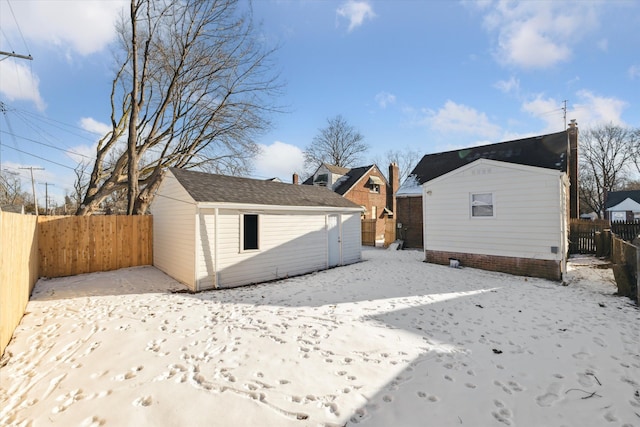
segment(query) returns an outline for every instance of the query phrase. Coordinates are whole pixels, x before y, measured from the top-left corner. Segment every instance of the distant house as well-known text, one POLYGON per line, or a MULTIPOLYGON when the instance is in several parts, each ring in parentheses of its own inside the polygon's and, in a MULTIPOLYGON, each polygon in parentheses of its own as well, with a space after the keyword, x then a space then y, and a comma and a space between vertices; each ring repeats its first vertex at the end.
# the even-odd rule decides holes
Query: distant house
POLYGON ((632 191, 616 191, 607 193, 607 197, 605 203, 606 218, 612 222, 619 221, 629 221, 640 220, 640 190, 634 190, 632 191))
MULTIPOLYGON (((363 207, 363 219, 381 219, 394 216, 395 208, 395 199, 394 195, 398 187, 399 173, 397 163, 390 164, 389 169, 390 183, 375 164, 350 169, 322 163, 312 175, 301 184, 309 186, 325 187, 331 190, 358 205, 363 207)), ((379 221, 376 225, 376 239, 384 239, 384 221, 379 221)))
POLYGON ((166 171, 150 209, 154 217, 154 266, 196 291, 207 289, 232 287, 274 280, 356 262, 361 259, 360 207, 338 195, 322 188, 227 176, 171 168, 166 171))
POLYGON ((411 248, 424 248, 424 221, 430 219, 423 214, 423 184, 480 159, 486 159, 521 165, 561 171, 567 174, 570 183, 568 195, 567 214, 570 218, 577 218, 579 214, 578 203, 578 184, 577 151, 578 129, 573 121, 567 131, 499 143, 425 155, 402 184, 396 194, 396 215, 400 236, 404 241, 404 246, 411 248))

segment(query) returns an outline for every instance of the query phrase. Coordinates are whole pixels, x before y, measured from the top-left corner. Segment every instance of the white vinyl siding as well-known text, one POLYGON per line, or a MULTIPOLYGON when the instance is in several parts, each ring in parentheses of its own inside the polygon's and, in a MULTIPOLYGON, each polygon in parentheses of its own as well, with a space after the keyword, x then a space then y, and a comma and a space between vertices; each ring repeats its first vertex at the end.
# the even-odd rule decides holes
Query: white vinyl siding
POLYGON ((197 290, 203 290, 210 289, 215 287, 215 260, 214 256, 215 250, 215 209, 201 209, 198 232, 200 236, 196 236, 195 244, 196 258, 196 272, 197 290))
POLYGON ((153 215, 153 236, 154 266, 181 282, 192 288, 195 288, 195 276, 194 272, 195 260, 195 254, 194 245, 196 237, 196 204, 186 191, 177 181, 169 171, 163 180, 150 210, 153 215))
POLYGON ((360 212, 356 209, 300 207, 253 205, 227 205, 213 201, 196 203, 168 170, 149 209, 154 216, 154 265, 175 279, 185 284, 193 291, 204 290, 218 287, 225 288, 269 281, 326 269, 328 256, 327 237, 327 216, 331 213, 343 218, 341 242, 344 246, 341 264, 360 261, 360 212), (258 249, 242 250, 241 222, 244 214, 258 215, 258 249))
POLYGON ((218 259, 219 277, 218 287, 229 287, 272 280, 319 270, 326 268, 326 235, 324 215, 291 212, 276 213, 260 212, 260 250, 244 252, 240 251, 240 221, 242 212, 234 210, 221 210, 219 212, 218 259))
POLYGON ((342 264, 350 264, 361 260, 361 221, 359 212, 352 214, 342 214, 342 264))
POLYGON ((423 205, 424 212, 425 250, 445 251, 514 257, 559 260, 563 259, 562 249, 565 245, 566 236, 563 222, 565 205, 562 173, 558 171, 485 160, 480 160, 424 184, 423 205), (487 221, 470 215, 470 194, 493 194, 494 216, 487 221), (558 247, 558 253, 552 253, 552 247, 558 247))

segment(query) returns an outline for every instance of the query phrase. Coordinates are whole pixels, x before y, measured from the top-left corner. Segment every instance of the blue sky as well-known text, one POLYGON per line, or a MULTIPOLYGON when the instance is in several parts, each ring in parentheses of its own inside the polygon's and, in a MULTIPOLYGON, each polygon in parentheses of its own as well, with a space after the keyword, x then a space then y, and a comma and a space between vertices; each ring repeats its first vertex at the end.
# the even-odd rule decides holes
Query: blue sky
MULTIPOLYGON (((285 87, 282 97, 273 101, 288 111, 272 116, 274 127, 258 140, 264 152, 255 162, 254 178, 277 176, 288 182, 293 171, 302 172, 302 151, 330 118, 340 114, 363 134, 370 148, 359 163, 386 162, 386 151, 409 149, 423 154, 553 132, 564 129, 563 106, 566 99, 567 119, 577 119, 580 129, 611 123, 640 128, 640 1, 578 1, 313 1, 255 0, 252 9, 261 38, 267 46, 280 45, 274 59, 285 87)), ((0 61, 0 99, 8 110, 0 116, 1 169, 21 173, 25 191, 31 187, 23 167, 45 168, 35 172, 37 181, 52 183, 48 190, 58 201, 73 188, 74 167, 80 159, 91 159, 94 143, 105 130, 109 117, 109 95, 113 69, 111 45, 114 35, 113 22, 125 1, 64 1, 0 0, 0 50, 33 55, 34 61, 8 58, 0 61)), ((38 185, 39 201, 43 204, 44 185, 38 185)))

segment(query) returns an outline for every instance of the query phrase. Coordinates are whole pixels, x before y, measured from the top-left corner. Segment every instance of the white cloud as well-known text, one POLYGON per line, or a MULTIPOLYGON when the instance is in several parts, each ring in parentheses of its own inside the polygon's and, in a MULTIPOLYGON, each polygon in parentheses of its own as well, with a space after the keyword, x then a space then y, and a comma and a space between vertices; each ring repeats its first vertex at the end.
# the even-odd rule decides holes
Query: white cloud
POLYGON ((57 1, 49 0, 47 1, 28 1, 12 2, 13 15, 9 10, 7 6, 3 6, 0 21, 5 34, 8 34, 14 47, 23 46, 20 33, 30 42, 59 46, 65 51, 73 51, 82 55, 86 55, 103 50, 115 37, 114 21, 126 3, 124 0, 100 1, 57 1))
POLYGON ((494 87, 507 94, 512 93, 518 93, 520 89, 520 80, 512 76, 509 80, 502 80, 495 83, 494 87))
POLYGON ((599 96, 588 90, 579 90, 576 94, 580 102, 574 103, 572 110, 568 112, 568 117, 577 119, 579 124, 590 127, 596 126, 600 124, 626 125, 621 117, 624 109, 627 105, 626 102, 616 98, 599 96))
POLYGON ((383 92, 378 93, 375 97, 375 101, 378 103, 379 107, 384 109, 389 105, 391 105, 395 103, 396 99, 395 95, 388 93, 383 91, 383 92))
POLYGON ((65 152, 67 156, 73 160, 77 164, 82 163, 87 166, 91 166, 95 160, 96 156, 96 144, 90 145, 83 144, 72 147, 65 152))
POLYGON ((39 87, 39 79, 24 63, 25 60, 16 60, 9 58, 5 58, 0 64, 0 93, 4 94, 9 101, 20 100, 33 102, 39 111, 45 111, 46 105, 40 94, 39 87))
POLYGON ((278 177, 284 182, 291 182, 292 174, 295 172, 299 173, 303 172, 304 166, 304 156, 302 151, 299 147, 276 140, 273 144, 269 145, 260 144, 261 152, 254 161, 255 171, 255 176, 267 178, 278 177))
POLYGON ((485 14, 484 25, 491 32, 497 34, 496 56, 499 62, 529 69, 546 68, 571 59, 573 44, 580 42, 580 38, 598 25, 596 9, 598 3, 581 3, 580 7, 569 7, 562 2, 523 2, 497 1, 489 5, 485 2, 479 7, 485 14))
POLYGON ((342 4, 336 11, 337 15, 349 20, 349 24, 348 31, 350 32, 363 24, 366 19, 371 19, 375 17, 375 14, 372 7, 368 1, 363 1, 349 0, 342 4))
MULTIPOLYGON (((598 96, 587 90, 579 90, 575 95, 579 101, 568 107, 566 117, 567 122, 572 119, 576 119, 579 124, 585 127, 591 127, 599 125, 612 123, 618 125, 624 125, 622 118, 622 113, 627 104, 623 101, 612 97, 606 97, 598 96)), ((523 104, 522 109, 541 120, 547 123, 545 132, 556 132, 562 130, 564 126, 564 115, 562 109, 562 102, 551 98, 545 98, 540 94, 536 98, 523 104)))
POLYGON ((563 102, 552 98, 544 98, 543 95, 539 94, 533 100, 523 103, 522 110, 543 121, 547 124, 543 131, 544 133, 551 132, 557 132, 563 130, 564 126, 563 102))
POLYGON ((485 114, 465 105, 459 104, 449 100, 445 105, 436 112, 431 112, 425 121, 435 130, 445 133, 464 133, 473 135, 476 137, 495 138, 499 136, 500 132, 499 126, 491 123, 485 114))
POLYGON ((635 78, 640 78, 640 65, 638 64, 636 64, 629 67, 628 72, 629 75, 632 80, 637 79, 635 78))
POLYGON ((80 127, 85 130, 89 132, 93 133, 101 137, 112 129, 111 125, 104 123, 98 121, 90 117, 85 117, 80 119, 80 127))

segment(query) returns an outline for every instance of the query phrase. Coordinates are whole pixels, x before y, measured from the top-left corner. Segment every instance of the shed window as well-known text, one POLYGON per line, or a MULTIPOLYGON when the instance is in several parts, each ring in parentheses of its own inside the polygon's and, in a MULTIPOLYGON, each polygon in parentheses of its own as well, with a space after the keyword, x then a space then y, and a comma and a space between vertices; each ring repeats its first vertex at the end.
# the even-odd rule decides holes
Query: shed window
POLYGON ((492 193, 475 193, 471 195, 471 217, 494 217, 494 199, 492 193))
POLYGON ((259 249, 259 223, 257 214, 243 214, 242 217, 242 233, 243 235, 242 239, 243 245, 242 250, 255 250, 259 249))

